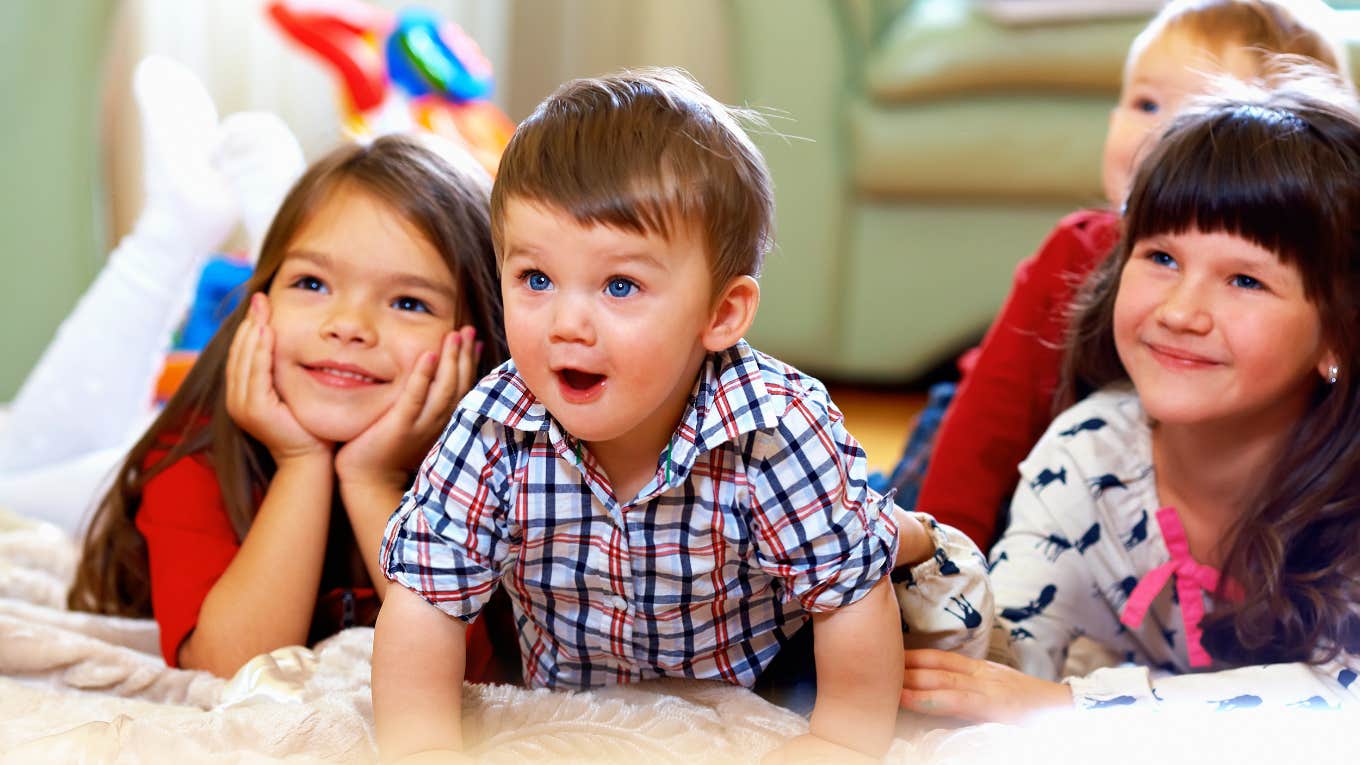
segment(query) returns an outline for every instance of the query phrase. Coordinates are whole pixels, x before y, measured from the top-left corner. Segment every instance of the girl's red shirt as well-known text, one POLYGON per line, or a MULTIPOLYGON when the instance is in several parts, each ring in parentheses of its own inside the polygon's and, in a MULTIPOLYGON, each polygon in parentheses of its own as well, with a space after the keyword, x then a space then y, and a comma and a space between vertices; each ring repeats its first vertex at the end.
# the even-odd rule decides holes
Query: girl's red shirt
MULTIPOLYGON (((177 667, 179 647, 196 626, 202 603, 241 547, 230 521, 213 468, 201 454, 180 458, 145 483, 135 522, 147 545, 153 615, 159 626, 162 655, 168 666, 177 667)), ((466 677, 469 682, 513 682, 518 672, 515 650, 507 645, 494 652, 488 628, 496 629, 500 642, 513 641, 513 628, 507 607, 486 614, 468 627, 466 677)), ((378 599, 368 582, 323 582, 309 642, 321 640, 348 626, 371 626, 378 612, 378 599)), ((167 454, 165 450, 152 450, 144 465, 153 466, 167 454)))

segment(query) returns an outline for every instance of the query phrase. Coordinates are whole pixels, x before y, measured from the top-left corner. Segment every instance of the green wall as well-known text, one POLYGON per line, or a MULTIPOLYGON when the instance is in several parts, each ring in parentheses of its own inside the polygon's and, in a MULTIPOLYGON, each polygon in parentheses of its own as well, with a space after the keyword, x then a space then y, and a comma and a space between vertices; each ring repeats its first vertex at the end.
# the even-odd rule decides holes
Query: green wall
POLYGON ((101 212, 99 206, 98 106, 101 63, 115 0, 5 0, 0 3, 0 97, 5 105, 0 123, 0 331, 0 401, 10 400, 60 323, 104 261, 101 212))

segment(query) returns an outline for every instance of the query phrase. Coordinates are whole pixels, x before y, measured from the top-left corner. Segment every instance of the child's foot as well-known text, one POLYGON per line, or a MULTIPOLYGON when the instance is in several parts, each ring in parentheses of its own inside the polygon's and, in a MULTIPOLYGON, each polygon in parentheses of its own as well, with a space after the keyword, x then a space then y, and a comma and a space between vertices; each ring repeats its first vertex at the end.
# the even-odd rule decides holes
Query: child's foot
POLYGON ((234 227, 237 213, 235 203, 221 174, 210 163, 218 138, 217 111, 211 99, 194 73, 171 59, 151 55, 140 62, 134 74, 133 89, 141 120, 146 199, 141 218, 157 239, 171 239, 190 261, 217 248, 234 227))
POLYGON ((280 204, 305 167, 301 147, 285 123, 273 114, 265 112, 241 112, 223 119, 213 160, 234 194, 248 238, 251 260, 256 259, 265 235, 280 204))

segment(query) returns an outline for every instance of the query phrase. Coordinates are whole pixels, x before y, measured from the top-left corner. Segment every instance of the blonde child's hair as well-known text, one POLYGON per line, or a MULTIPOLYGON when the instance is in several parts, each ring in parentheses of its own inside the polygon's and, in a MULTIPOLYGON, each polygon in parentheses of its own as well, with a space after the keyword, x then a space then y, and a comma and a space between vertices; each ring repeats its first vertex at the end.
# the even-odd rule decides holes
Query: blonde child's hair
POLYGON ((675 226, 692 226, 701 237, 709 256, 715 292, 737 275, 757 276, 770 245, 774 202, 768 167, 739 122, 752 114, 720 104, 687 75, 676 69, 650 68, 567 82, 541 103, 518 128, 501 159, 491 200, 491 216, 498 257, 503 258, 505 205, 510 198, 561 210, 583 225, 602 225, 669 238, 675 226))
POLYGON ((1251 57, 1258 75, 1268 75, 1270 58, 1281 54, 1304 57, 1333 70, 1348 86, 1351 82, 1348 53, 1337 12, 1321 0, 1170 0, 1139 35, 1130 48, 1125 67, 1131 67, 1145 49, 1170 34, 1186 34, 1209 52, 1221 55, 1231 50, 1241 50, 1251 57))

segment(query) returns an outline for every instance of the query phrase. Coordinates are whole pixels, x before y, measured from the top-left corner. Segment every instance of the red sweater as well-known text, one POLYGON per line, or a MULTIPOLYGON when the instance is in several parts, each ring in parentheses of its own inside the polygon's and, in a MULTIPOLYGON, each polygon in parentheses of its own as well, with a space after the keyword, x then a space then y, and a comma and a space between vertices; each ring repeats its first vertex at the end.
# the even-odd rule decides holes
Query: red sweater
MULTIPOLYGON (((178 666, 178 649, 196 625, 201 606, 241 546, 230 523, 214 471, 199 455, 182 458, 151 479, 144 488, 135 522, 147 543, 153 614, 159 626, 162 654, 168 666, 178 666)), ((347 622, 370 627, 376 617, 379 602, 365 575, 353 576, 345 566, 336 566, 330 549, 308 642, 315 642, 339 631, 347 622), (341 620, 341 612, 350 611, 350 620, 341 620)), ((509 624, 508 602, 504 610, 489 612, 468 628, 466 674, 469 682, 506 681, 515 669, 515 656, 507 662, 494 658, 487 625, 499 618, 509 624)), ((351 535, 336 535, 333 530, 330 543, 337 546, 337 536, 352 546, 351 535)), ((153 451, 146 460, 149 466, 162 457, 165 452, 153 451)), ((505 654, 509 646, 503 646, 499 654, 505 654)), ((501 629, 497 639, 505 640, 501 629)), ((376 548, 380 540, 370 540, 376 548)))
POLYGON ((1011 291, 1001 311, 979 346, 959 361, 964 377, 940 427, 916 507, 965 532, 985 551, 997 537, 1002 510, 1015 489, 1018 466, 1051 423, 1062 361, 1069 306, 1079 285, 1112 250, 1119 236, 1119 215, 1105 210, 1081 210, 1062 219, 1037 252, 1017 266, 1011 291))

